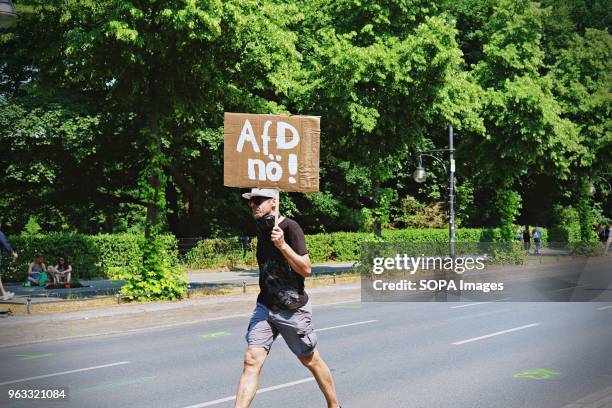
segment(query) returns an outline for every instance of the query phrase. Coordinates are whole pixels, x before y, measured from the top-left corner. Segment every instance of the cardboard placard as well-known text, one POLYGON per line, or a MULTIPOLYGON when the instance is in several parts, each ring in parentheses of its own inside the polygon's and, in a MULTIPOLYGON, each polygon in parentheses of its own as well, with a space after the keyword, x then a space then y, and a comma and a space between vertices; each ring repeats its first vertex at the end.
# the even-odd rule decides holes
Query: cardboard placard
POLYGON ((235 113, 224 113, 224 185, 234 187, 277 188, 284 191, 313 192, 319 191, 320 117, 308 116, 290 116, 235 113))

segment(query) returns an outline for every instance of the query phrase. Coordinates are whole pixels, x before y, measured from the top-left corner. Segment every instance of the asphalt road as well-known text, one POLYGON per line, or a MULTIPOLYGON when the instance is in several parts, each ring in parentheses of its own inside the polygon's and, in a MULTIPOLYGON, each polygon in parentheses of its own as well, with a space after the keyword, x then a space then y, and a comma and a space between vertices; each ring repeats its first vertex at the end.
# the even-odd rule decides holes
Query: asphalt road
MULTIPOLYGON (((501 301, 485 303, 354 303, 315 307, 314 318, 319 338, 319 350, 333 371, 340 399, 344 407, 470 407, 561 407, 612 384, 612 303, 510 303, 501 301)), ((166 408, 205 407, 230 407, 241 370, 245 328, 248 320, 247 316, 121 335, 103 336, 0 349, 0 407, 162 407, 166 408), (62 401, 42 400, 8 400, 8 390, 53 389, 68 388, 68 398, 62 401)), ((262 373, 260 391, 253 406, 305 408, 325 406, 323 398, 311 377, 279 338, 274 345, 262 373)))

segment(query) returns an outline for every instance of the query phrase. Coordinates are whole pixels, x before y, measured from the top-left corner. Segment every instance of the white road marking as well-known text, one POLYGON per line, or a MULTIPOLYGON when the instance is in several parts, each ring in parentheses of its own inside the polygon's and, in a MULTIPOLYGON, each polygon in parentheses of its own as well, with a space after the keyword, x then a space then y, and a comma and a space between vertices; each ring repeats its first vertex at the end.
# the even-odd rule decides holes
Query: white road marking
MULTIPOLYGON (((308 382, 314 381, 316 379, 313 377, 307 378, 291 382, 281 384, 257 390, 255 394, 260 394, 266 392, 272 391, 297 385, 308 382)), ((186 408, 202 408, 211 406, 235 400, 237 395, 232 396, 215 400, 185 407, 186 408)))
POLYGON ((506 308, 502 309, 484 309, 488 311, 478 313, 474 313, 465 315, 461 315, 457 316, 447 319, 449 321, 457 321, 471 319, 481 317, 489 316, 514 311, 514 308, 506 308))
POLYGON ((468 307, 478 305, 491 303, 495 302, 499 302, 510 299, 507 297, 505 298, 499 299, 492 301, 482 302, 463 304, 459 305, 450 307, 451 309, 458 308, 468 307))
POLYGON ((606 306, 598 308, 597 310, 604 310, 612 308, 612 305, 608 305, 610 306, 606 306))
POLYGON ((504 334, 525 329, 537 326, 538 326, 542 323, 533 323, 531 324, 522 326, 514 328, 493 333, 457 342, 452 343, 452 345, 461 345, 467 343, 484 339, 504 334))
POLYGON ((0 383, 0 386, 12 384, 34 380, 62 375, 81 372, 105 368, 122 365, 128 364, 130 363, 126 361, 122 361, 124 362, 120 362, 103 365, 96 366, 79 369, 67 371, 60 372, 38 376, 9 381, 0 383))
MULTIPOLYGON (((358 322, 342 325, 334 326, 324 328, 316 329, 313 331, 318 332, 329 330, 353 326, 365 324, 376 322, 378 322, 378 320, 370 320, 366 321, 358 322)), ((281 341, 284 341, 284 337, 280 336, 281 341)))
POLYGON ((339 328, 347 327, 352 326, 366 324, 376 322, 378 322, 378 320, 367 320, 369 321, 364 321, 358 322, 342 325, 335 326, 317 329, 314 330, 317 332, 334 329, 339 328))
POLYGON ((460 308, 468 307, 478 305, 490 303, 491 302, 479 302, 475 303, 471 303, 454 306, 450 307, 451 309, 460 308))
POLYGON ((580 288, 580 287, 584 287, 586 284, 585 285, 581 285, 571 286, 566 288, 556 289, 558 290, 553 290, 550 292, 556 292, 568 290, 580 288))

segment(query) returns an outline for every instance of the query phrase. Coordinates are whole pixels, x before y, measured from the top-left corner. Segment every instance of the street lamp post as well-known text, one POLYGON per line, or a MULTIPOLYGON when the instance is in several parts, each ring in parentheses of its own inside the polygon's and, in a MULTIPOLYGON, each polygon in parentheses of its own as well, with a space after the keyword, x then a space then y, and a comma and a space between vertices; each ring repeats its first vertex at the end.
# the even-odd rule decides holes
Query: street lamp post
POLYGON ((448 129, 449 141, 449 149, 436 149, 424 151, 419 151, 419 164, 413 175, 416 182, 421 183, 426 182, 427 174, 422 163, 423 156, 426 156, 438 161, 449 174, 449 254, 453 259, 455 256, 455 227, 454 198, 454 175, 455 171, 454 150, 454 134, 452 125, 449 125, 448 129), (431 154, 436 152, 449 152, 449 156, 450 168, 448 169, 442 160, 431 154))
POLYGON ((0 28, 9 28, 15 25, 18 17, 15 6, 11 0, 0 0, 0 28))
POLYGON ((453 129, 452 125, 449 125, 449 159, 450 163, 449 182, 449 209, 450 213, 449 226, 449 250, 451 258, 454 258, 455 254, 455 224, 454 201, 454 175, 455 171, 454 150, 454 136, 453 129))

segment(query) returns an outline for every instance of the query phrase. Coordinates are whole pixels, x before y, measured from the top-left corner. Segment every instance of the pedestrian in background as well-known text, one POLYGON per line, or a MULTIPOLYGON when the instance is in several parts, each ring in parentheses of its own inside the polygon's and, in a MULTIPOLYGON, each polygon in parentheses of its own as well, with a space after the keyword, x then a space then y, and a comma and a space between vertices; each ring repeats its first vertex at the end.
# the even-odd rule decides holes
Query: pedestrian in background
MULTIPOLYGON (((17 259, 18 255, 12 248, 7 240, 5 235, 2 231, 2 220, 0 220, 0 266, 2 259, 2 249, 5 249, 15 259, 17 259)), ((2 296, 2 300, 8 300, 14 297, 14 293, 5 290, 2 282, 1 275, 0 271, 0 291, 2 296)))
POLYGON ((532 236, 534 241, 535 247, 535 254, 538 255, 540 251, 541 243, 541 231, 538 226, 537 223, 536 225, 532 232, 532 236))
POLYGON ((598 238, 603 246, 605 247, 606 243, 608 239, 608 232, 609 232, 605 225, 600 225, 597 232, 598 238))
POLYGON ((528 224, 527 226, 526 224, 522 234, 522 236, 524 245, 524 249, 527 251, 531 250, 530 249, 531 237, 528 224))

